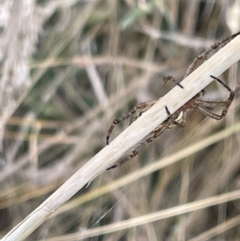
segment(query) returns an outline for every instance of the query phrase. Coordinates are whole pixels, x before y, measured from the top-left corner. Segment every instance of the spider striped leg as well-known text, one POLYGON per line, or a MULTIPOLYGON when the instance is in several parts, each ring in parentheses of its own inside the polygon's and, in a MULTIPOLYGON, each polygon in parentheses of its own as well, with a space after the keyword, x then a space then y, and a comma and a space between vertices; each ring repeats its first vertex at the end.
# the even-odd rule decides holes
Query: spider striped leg
POLYGON ((116 118, 112 123, 110 126, 110 127, 107 133, 106 139, 106 143, 108 146, 109 142, 109 139, 112 132, 116 125, 120 123, 129 117, 133 115, 134 115, 134 112, 135 114, 138 108, 138 106, 136 106, 132 109, 122 117, 116 118))
POLYGON ((171 76, 164 76, 163 79, 163 81, 171 87, 173 88, 174 87, 177 85, 181 88, 184 89, 184 88, 176 79, 171 76), (173 83, 175 84, 172 84, 173 83))
POLYGON ((150 101, 142 103, 139 104, 132 109, 122 117, 116 118, 112 123, 107 133, 106 139, 106 143, 108 146, 109 142, 109 139, 112 132, 115 126, 120 123, 126 119, 131 116, 134 116, 133 121, 134 121, 146 111, 155 104, 158 100, 153 100, 155 101, 150 101), (135 114, 136 112, 136 116, 135 114))
MULTIPOLYGON (((174 77, 170 76, 164 76, 163 79, 163 81, 167 84, 172 88, 176 86, 176 85, 183 89, 185 88, 180 84, 181 83, 177 81, 174 77)), ((199 97, 200 95, 204 96, 205 95, 205 91, 203 89, 201 92, 196 95, 196 97, 199 97)))
MULTIPOLYGON (((166 111, 170 117, 154 129, 151 133, 151 135, 146 137, 142 142, 137 145, 131 153, 131 154, 119 161, 114 165, 106 169, 108 170, 112 169, 116 167, 120 166, 126 162, 130 160, 138 154, 147 144, 152 142, 163 133, 166 129, 170 129, 175 126, 184 127, 183 122, 185 123, 185 119, 183 120, 184 117, 182 117, 182 119, 181 123, 176 121, 174 114, 170 114, 169 110, 168 109, 166 105, 165 107, 166 111)), ((175 117, 177 118, 180 116, 178 115, 175 117)))
POLYGON ((169 129, 169 125, 172 123, 172 119, 169 118, 157 127, 151 132, 151 136, 147 136, 147 138, 145 138, 143 142, 139 143, 131 153, 131 154, 126 157, 123 159, 119 161, 114 165, 106 169, 109 170, 115 168, 125 163, 130 160, 138 154, 145 146, 153 141, 159 136, 167 129, 169 129))
POLYGON ((203 59, 204 60, 208 58, 211 54, 215 53, 222 48, 228 43, 232 40, 237 36, 240 34, 240 32, 236 32, 238 33, 231 35, 231 36, 224 39, 219 42, 215 43, 201 54, 197 56, 194 60, 190 65, 187 70, 184 76, 185 79, 189 74, 193 72, 193 71, 196 67, 199 61, 203 59))
POLYGON ((239 88, 238 88, 234 91, 227 85, 224 82, 217 78, 213 76, 210 76, 213 78, 218 82, 225 88, 230 92, 228 99, 225 101, 213 101, 199 100, 195 100, 195 103, 198 104, 198 108, 201 113, 213 119, 219 120, 225 117, 230 106, 235 96, 235 92, 236 94, 239 90, 239 88), (221 105, 224 106, 224 109, 223 109, 221 114, 220 115, 213 112, 207 109, 207 107, 216 107, 221 105))

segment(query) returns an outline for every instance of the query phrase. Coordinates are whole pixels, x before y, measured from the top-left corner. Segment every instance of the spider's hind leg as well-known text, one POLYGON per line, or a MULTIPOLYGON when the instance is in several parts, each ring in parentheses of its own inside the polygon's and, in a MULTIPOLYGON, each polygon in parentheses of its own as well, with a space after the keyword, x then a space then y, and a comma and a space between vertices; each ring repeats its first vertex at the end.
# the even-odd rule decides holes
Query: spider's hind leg
POLYGON ((233 100, 234 99, 234 95, 235 95, 234 91, 226 84, 221 80, 218 78, 214 76, 210 75, 210 77, 214 79, 218 82, 230 92, 230 94, 229 99, 231 95, 233 100))
POLYGON ((213 119, 220 120, 225 117, 230 106, 235 96, 235 93, 239 91, 239 89, 237 89, 234 91, 226 84, 221 80, 211 75, 210 77, 211 77, 221 84, 223 87, 227 89, 230 94, 229 95, 228 99, 224 101, 209 101, 199 100, 195 100, 198 105, 198 108, 201 113, 213 119), (225 107, 220 115, 213 112, 207 109, 207 107, 216 107, 220 105, 222 105, 225 107))

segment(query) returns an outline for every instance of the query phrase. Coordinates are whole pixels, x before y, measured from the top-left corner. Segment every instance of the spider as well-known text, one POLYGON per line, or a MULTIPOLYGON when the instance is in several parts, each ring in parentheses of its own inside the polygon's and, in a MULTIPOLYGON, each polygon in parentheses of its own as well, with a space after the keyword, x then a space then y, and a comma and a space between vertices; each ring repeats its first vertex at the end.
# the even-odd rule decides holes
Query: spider
MULTIPOLYGON (((228 110, 236 94, 240 89, 239 87, 234 91, 227 85, 219 79, 213 76, 210 76, 214 79, 220 84, 229 92, 229 96, 227 100, 223 101, 210 101, 201 99, 201 95, 204 96, 204 90, 203 90, 191 99, 188 102, 175 112, 171 114, 167 106, 164 107, 169 117, 162 123, 153 130, 142 142, 137 145, 129 155, 122 159, 112 166, 111 166, 106 170, 112 169, 123 164, 131 159, 137 155, 147 144, 152 142, 159 136, 167 129, 170 129, 176 126, 182 128, 186 126, 186 116, 187 112, 194 109, 199 111, 206 116, 216 120, 219 120, 226 116, 228 110), (219 106, 224 106, 224 107, 220 115, 213 112, 206 108, 215 108, 219 106)), ((159 99, 154 100, 142 103, 136 106, 122 117, 115 119, 112 123, 109 129, 107 135, 106 140, 107 146, 109 143, 109 139, 112 132, 115 126, 129 117, 132 116, 133 118, 132 122, 133 122, 154 105, 159 99)), ((215 51, 217 51, 224 46, 234 38, 240 34, 239 32, 219 42, 214 44, 208 49, 204 52, 196 57, 185 73, 184 78, 190 74, 195 69, 197 64, 199 60, 208 58, 207 57, 215 51)), ((163 77, 164 82, 172 86, 171 82, 182 88, 184 87, 179 83, 171 76, 163 77)))
MULTIPOLYGON (((214 79, 220 84, 229 92, 229 96, 227 100, 223 101, 214 101, 204 100, 200 98, 201 94, 199 93, 195 96, 179 109, 175 113, 171 114, 166 105, 165 109, 169 117, 161 124, 154 129, 147 138, 144 139, 144 141, 137 145, 130 155, 119 161, 114 165, 106 169, 112 169, 123 164, 131 159, 137 155, 143 148, 145 146, 155 140, 159 136, 167 129, 170 129, 176 126, 182 128, 186 126, 186 116, 187 112, 194 109, 199 111, 206 116, 216 120, 220 120, 225 117, 230 106, 235 96, 235 93, 239 91, 240 88, 238 88, 234 91, 227 85, 219 79, 213 76, 210 76, 214 79), (206 108, 215 108, 219 106, 225 106, 221 114, 217 114, 206 108)), ((111 126, 110 126, 106 140, 108 145, 109 142, 109 138, 111 134, 114 127, 121 122, 126 119, 130 116, 133 116, 133 122, 140 116, 154 105, 159 99, 142 103, 141 103, 135 107, 129 112, 124 116, 114 120, 111 126)))

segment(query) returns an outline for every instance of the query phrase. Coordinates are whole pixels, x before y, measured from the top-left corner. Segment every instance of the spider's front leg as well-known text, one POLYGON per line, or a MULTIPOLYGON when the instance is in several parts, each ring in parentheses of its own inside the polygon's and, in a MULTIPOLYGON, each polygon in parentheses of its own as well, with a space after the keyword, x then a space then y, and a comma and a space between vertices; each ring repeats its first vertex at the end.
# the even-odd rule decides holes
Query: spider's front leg
POLYGON ((189 74, 193 72, 197 65, 200 60, 205 60, 215 52, 215 53, 222 48, 228 43, 232 40, 237 36, 240 34, 240 32, 238 32, 226 38, 216 43, 215 43, 203 52, 202 54, 198 55, 190 65, 187 70, 184 76, 185 79, 189 74))
MULTIPOLYGON (((170 76, 164 76, 163 79, 163 81, 167 84, 172 88, 176 86, 176 85, 183 89, 185 88, 180 84, 181 83, 177 81, 174 77, 170 76)), ((203 89, 202 91, 195 96, 195 97, 199 97, 200 95, 204 96, 205 95, 205 91, 203 89)))
POLYGON ((108 146, 109 142, 109 139, 112 132, 115 126, 120 123, 126 119, 131 116, 133 116, 133 121, 134 121, 145 112, 155 104, 158 100, 153 100, 155 101, 150 101, 142 103, 141 103, 136 106, 122 117, 116 118, 112 123, 107 133, 106 139, 106 143, 108 146))
POLYGON ((176 86, 176 85, 183 89, 185 88, 176 80, 176 79, 171 76, 164 76, 163 79, 163 81, 167 84, 172 88, 176 86))
POLYGON ((126 119, 130 116, 134 115, 134 114, 137 110, 139 105, 135 107, 127 113, 122 117, 121 117, 114 119, 114 120, 110 126, 107 133, 106 139, 106 143, 108 146, 109 142, 109 139, 112 132, 115 126, 120 123, 126 119))

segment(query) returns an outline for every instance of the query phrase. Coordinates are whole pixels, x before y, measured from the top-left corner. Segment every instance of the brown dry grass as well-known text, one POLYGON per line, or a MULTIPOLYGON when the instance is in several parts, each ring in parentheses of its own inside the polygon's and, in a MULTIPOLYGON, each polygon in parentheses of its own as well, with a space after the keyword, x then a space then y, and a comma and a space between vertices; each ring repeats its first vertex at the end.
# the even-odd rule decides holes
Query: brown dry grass
MULTIPOLYGON (((41 1, 20 1, 11 5, 5 4, 3 10, 10 15, 3 24, 2 39, 2 53, 1 85, 2 99, 1 112, 3 125, 0 179, 1 184, 0 201, 0 233, 2 237, 29 214, 93 156, 105 146, 106 131, 114 117, 122 114, 137 103, 163 96, 170 90, 162 81, 162 76, 171 75, 180 80, 192 60, 215 40, 225 37, 238 30, 233 28, 234 16, 231 12, 237 5, 229 6, 226 1, 167 1, 154 1, 150 4, 143 2, 139 6, 136 1, 111 1, 41 1)), ((83 238, 88 240, 239 240, 239 177, 240 163, 238 112, 240 99, 237 97, 226 118, 218 122, 205 117, 196 112, 189 114, 187 127, 181 130, 177 128, 165 132, 159 139, 149 146, 130 162, 118 168, 104 173, 90 183, 88 187, 83 189, 32 234, 27 240, 73 240, 83 238)), ((238 69, 236 65, 220 77, 233 88, 239 84, 238 69)), ((221 89, 212 84, 207 90, 209 99, 221 99, 227 96, 221 89)), ((115 129, 112 138, 122 132, 128 123, 115 129)))

